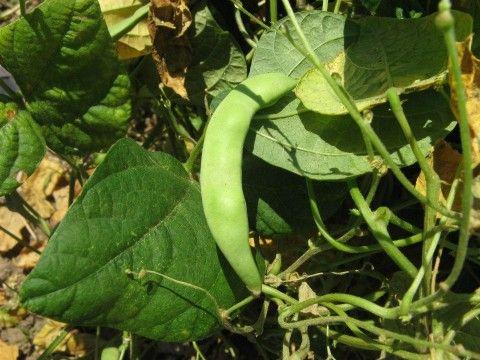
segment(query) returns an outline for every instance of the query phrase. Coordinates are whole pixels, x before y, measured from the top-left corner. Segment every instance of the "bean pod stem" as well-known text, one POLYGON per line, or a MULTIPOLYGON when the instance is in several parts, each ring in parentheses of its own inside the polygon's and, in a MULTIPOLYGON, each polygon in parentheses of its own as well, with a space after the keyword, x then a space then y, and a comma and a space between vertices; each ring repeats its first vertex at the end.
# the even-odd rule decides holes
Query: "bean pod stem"
POLYGON ((218 246, 236 273, 254 295, 260 294, 263 281, 256 264, 249 245, 249 230, 247 208, 242 188, 242 160, 244 143, 252 118, 257 111, 273 104, 282 96, 294 88, 296 81, 283 74, 277 73, 271 73, 255 76, 247 79, 230 92, 218 106, 211 118, 206 133, 202 157, 200 178, 203 207, 208 225, 218 246))

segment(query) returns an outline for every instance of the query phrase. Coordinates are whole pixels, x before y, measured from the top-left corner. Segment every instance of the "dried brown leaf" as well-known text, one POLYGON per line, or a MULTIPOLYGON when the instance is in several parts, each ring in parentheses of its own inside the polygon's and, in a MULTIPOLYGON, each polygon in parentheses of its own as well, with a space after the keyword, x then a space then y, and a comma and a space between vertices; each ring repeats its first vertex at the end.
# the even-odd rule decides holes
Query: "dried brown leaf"
MULTIPOLYGON (((65 328, 66 324, 51 320, 48 320, 45 324, 35 335, 33 339, 33 344, 40 349, 45 349, 51 344, 64 328, 65 328)), ((66 351, 67 346, 66 346, 69 336, 67 336, 57 347, 55 351, 62 352, 66 351)))
MULTIPOLYGON (((22 239, 22 229, 27 226, 27 223, 23 217, 17 213, 11 211, 5 207, 0 207, 0 226, 1 226, 16 236, 22 239)), ((2 231, 0 231, 0 253, 5 253, 12 249, 17 245, 17 241, 12 237, 8 235, 2 231)))
MULTIPOLYGON (((33 269, 36 265, 41 255, 31 249, 24 247, 20 253, 14 260, 14 265, 24 270, 29 270, 33 269)), ((39 247, 36 249, 42 252, 46 245, 45 243, 38 243, 39 247)))
MULTIPOLYGON (((473 160, 474 165, 480 164, 480 78, 480 60, 473 55, 471 48, 473 37, 472 35, 463 42, 457 44, 457 49, 461 63, 462 79, 465 86, 467 100, 466 104, 469 122, 473 160)), ((452 107, 458 119, 457 106, 457 94, 455 90, 455 82, 452 75, 450 76, 451 98, 452 107)))
POLYGON ((10 345, 1 340, 0 341, 0 360, 16 360, 19 356, 19 349, 17 345, 10 345))
POLYGON ((21 191, 22 196, 27 202, 31 206, 44 218, 49 219, 55 211, 55 206, 49 200, 60 181, 66 182, 65 178, 67 170, 64 164, 57 158, 53 156, 46 156, 42 161, 36 170, 22 186, 21 191))
POLYGON ((163 84, 170 88, 183 98, 188 99, 187 91, 185 87, 185 77, 188 66, 191 61, 191 49, 189 40, 187 36, 187 31, 192 22, 192 16, 189 9, 187 0, 151 0, 152 5, 151 10, 151 17, 148 25, 153 45, 152 56, 163 84))
MULTIPOLYGON (((459 152, 452 148, 450 144, 443 140, 441 140, 435 144, 434 150, 428 160, 429 163, 433 168, 439 177, 441 182, 441 191, 439 195, 439 200, 442 205, 446 205, 446 200, 450 191, 451 185, 455 177, 457 169, 461 161, 461 155, 459 152)), ((417 179, 415 187, 421 194, 426 195, 426 185, 424 173, 421 171, 417 179)), ((461 208, 461 191, 457 191, 456 197, 452 209, 458 212, 461 208)))
MULTIPOLYGON (((311 287, 306 282, 302 282, 298 290, 298 299, 300 302, 315 298, 318 296, 311 287)), ((302 313, 306 314, 310 314, 314 316, 324 316, 329 311, 324 307, 317 305, 319 304, 314 304, 310 306, 301 310, 302 313)))

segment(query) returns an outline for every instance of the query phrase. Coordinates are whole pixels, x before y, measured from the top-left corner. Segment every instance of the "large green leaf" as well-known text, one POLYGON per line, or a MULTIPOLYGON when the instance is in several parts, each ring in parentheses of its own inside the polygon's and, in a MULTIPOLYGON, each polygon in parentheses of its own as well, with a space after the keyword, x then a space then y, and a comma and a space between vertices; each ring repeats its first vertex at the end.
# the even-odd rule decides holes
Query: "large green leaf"
MULTIPOLYGON (((373 166, 367 161, 367 154, 361 134, 353 120, 348 115, 340 116, 329 116, 303 110, 297 111, 302 108, 300 102, 291 95, 283 99, 273 107, 267 110, 271 113, 257 115, 257 120, 252 123, 250 135, 247 139, 246 146, 253 154, 274 165, 312 179, 327 180, 340 180, 357 176, 370 172, 373 166)), ((454 127, 456 123, 447 102, 435 92, 428 91, 420 96, 413 94, 405 97, 404 108, 413 131, 424 154, 430 151, 435 141, 446 136, 454 127)), ((402 167, 413 164, 416 160, 395 119, 386 105, 374 110, 372 126, 387 147, 395 162, 402 167)))
POLYGON ((48 145, 56 151, 63 153, 82 153, 98 150, 108 146, 115 140, 124 135, 130 115, 129 79, 117 57, 115 47, 111 39, 96 0, 46 0, 29 15, 0 29, 0 62, 15 78, 27 102, 27 108, 36 122, 40 124, 48 145))
MULTIPOLYGON (((245 153, 243 163, 243 187, 248 208, 250 225, 259 233, 266 236, 279 235, 286 235, 294 233, 303 233, 310 232, 316 229, 311 212, 307 192, 305 179, 297 175, 276 167, 274 167, 251 155, 245 153)), ((323 218, 327 218, 339 209, 347 192, 345 183, 316 182, 315 187, 319 205, 323 218)))
POLYGON ((206 337, 221 326, 216 317, 216 308, 211 298, 197 289, 149 273, 142 282, 126 275, 125 270, 139 272, 143 269, 155 271, 173 278, 208 290, 222 308, 227 308, 235 303, 243 289, 240 281, 233 276, 217 249, 204 218, 199 186, 191 180, 177 160, 164 153, 149 153, 130 140, 121 140, 109 151, 106 158, 86 184, 82 193, 72 206, 50 240, 38 264, 21 287, 21 297, 24 304, 31 311, 72 324, 106 326, 130 331, 146 337, 168 341, 186 341, 206 337))
POLYGON ((201 1, 192 7, 192 13, 194 18, 194 22, 191 27, 190 38, 192 49, 192 63, 189 67, 186 77, 186 86, 189 98, 195 105, 203 107, 205 103, 205 96, 213 97, 225 90, 229 90, 247 77, 247 67, 245 59, 241 50, 229 32, 222 29, 213 16, 209 6, 205 1, 201 1))
MULTIPOLYGON (((418 19, 398 19, 378 17, 365 17, 355 20, 346 20, 344 24, 344 49, 325 65, 329 72, 335 75, 355 102, 360 111, 367 109, 386 101, 386 91, 393 86, 400 93, 417 91, 443 83, 446 79, 448 60, 448 56, 441 31, 435 25, 436 14, 418 19)), ((313 111, 331 115, 348 114, 347 110, 318 70, 313 68, 302 77, 295 91, 305 107, 313 111)), ((454 11, 457 40, 462 41, 472 32, 472 18, 467 14, 454 11)))
POLYGON ((9 103, 8 104, 0 103, 0 196, 4 196, 12 191, 22 183, 28 175, 32 174, 43 157, 45 153, 45 142, 39 128, 32 119, 28 112, 20 110, 13 104, 9 103))
MULTIPOLYGON (((308 111, 292 93, 281 99, 278 103, 256 115, 246 142, 247 150, 271 164, 310 178, 322 180, 338 180, 358 176, 371 171, 372 167, 367 160, 365 147, 359 129, 349 115, 330 116, 308 111)), ((455 125, 454 118, 446 101, 433 91, 432 90, 405 96, 405 111, 415 135, 424 153, 428 153, 436 140, 445 136, 455 125)), ((275 72, 282 72, 296 78, 300 78, 311 68, 311 64, 300 54, 278 30, 274 29, 265 33, 260 40, 253 59, 250 76, 262 73, 275 72)), ((324 62, 329 62, 344 50, 344 41, 349 38, 344 32, 344 16, 314 11, 305 13, 298 13, 297 16, 308 38, 320 59, 324 62)), ((392 155, 396 163, 401 166, 413 164, 416 160, 394 118, 386 105, 374 108, 372 125, 392 155)), ((299 41, 289 20, 285 20, 281 23, 288 29, 295 41, 299 41)))

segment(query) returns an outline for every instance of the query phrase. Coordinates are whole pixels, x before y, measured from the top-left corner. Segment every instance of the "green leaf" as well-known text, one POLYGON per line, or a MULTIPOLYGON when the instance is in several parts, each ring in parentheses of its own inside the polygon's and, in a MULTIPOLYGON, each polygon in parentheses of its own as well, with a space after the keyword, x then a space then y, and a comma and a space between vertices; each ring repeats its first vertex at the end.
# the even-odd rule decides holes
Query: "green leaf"
POLYGON ((11 103, 0 103, 0 197, 9 193, 19 186, 24 181, 26 177, 32 174, 44 156, 45 152, 45 143, 39 127, 32 119, 28 112, 17 109, 16 105, 11 103))
POLYGON ((85 153, 105 148, 125 133, 127 122, 130 117, 130 81, 119 60, 96 0, 46 0, 31 13, 15 22, 0 29, 0 59, 3 66, 14 76, 27 102, 27 108, 36 122, 40 124, 49 147, 62 154, 85 153))
MULTIPOLYGON (((330 74, 334 74, 355 102, 357 107, 361 111, 387 101, 385 92, 393 86, 399 94, 417 91, 444 83, 446 79, 448 60, 448 56, 441 31, 435 25, 436 13, 429 16, 417 19, 397 19, 377 17, 366 17, 355 20, 346 20, 344 26, 344 49, 325 65, 330 74)), ((347 114, 348 111, 317 69, 312 69, 303 76, 297 86, 295 92, 306 108, 323 114, 334 115, 347 114)), ((454 11, 457 40, 462 41, 472 32, 472 18, 467 14, 454 11)))
MULTIPOLYGON (((247 137, 246 146, 249 151, 271 164, 313 179, 334 181, 358 176, 369 172, 373 169, 367 158, 367 154, 361 134, 351 116, 327 116, 302 109, 300 101, 292 94, 283 99, 263 113, 258 114, 250 129, 252 133, 247 137)), ((423 153, 426 154, 430 152, 435 141, 446 136, 456 125, 448 103, 434 91, 428 91, 421 94, 412 94, 405 97, 404 109, 414 134, 423 153)), ((416 160, 395 119, 387 106, 380 106, 374 110, 372 126, 387 148, 398 166, 407 166, 413 164, 416 160)))
POLYGON ((455 329, 456 333, 454 339, 454 344, 461 344, 470 351, 480 352, 480 320, 478 316, 478 311, 476 316, 465 324, 464 326, 460 326, 461 319, 466 315, 473 310, 475 312, 474 307, 469 304, 466 303, 462 304, 457 304, 449 306, 435 313, 434 314, 437 321, 442 323, 445 329, 455 329))
POLYGON ((205 96, 214 97, 223 91, 232 89, 235 85, 243 81, 247 76, 247 67, 245 59, 241 50, 229 32, 222 29, 213 16, 211 10, 205 1, 201 1, 191 9, 194 20, 190 34, 190 39, 192 50, 192 63, 189 68, 185 79, 188 96, 192 103, 198 106, 203 107, 205 103, 205 96))
MULTIPOLYGON (((366 151, 360 131, 349 115, 330 116, 308 111, 292 92, 269 108, 256 115, 246 142, 246 148, 256 156, 273 165, 313 179, 334 181, 358 176, 371 171, 372 167, 367 160, 366 151)), ((433 91, 425 91, 404 96, 405 112, 415 135, 424 154, 428 153, 436 140, 444 137, 456 126, 447 101, 433 91)), ((258 74, 279 71, 298 79, 311 68, 310 64, 288 41, 279 31, 274 29, 266 32, 261 38, 253 58, 250 76, 258 74)), ((348 36, 344 34, 344 16, 315 11, 305 13, 298 13, 297 17, 317 54, 323 62, 329 62, 343 51, 344 41, 348 36)), ((389 150, 395 162, 400 166, 412 165, 416 160, 396 121, 387 106, 380 106, 374 109, 372 126, 389 150)), ((289 31, 295 41, 299 41, 289 20, 281 21, 289 31)))
POLYGON ((25 306, 32 311, 70 324, 113 327, 154 339, 179 342, 204 338, 221 327, 216 316, 216 308, 211 298, 203 292, 150 273, 141 281, 126 275, 125 270, 139 272, 143 269, 155 271, 173 278, 208 290, 222 308, 227 308, 234 304, 244 291, 240 281, 233 276, 225 261, 220 256, 205 220, 198 185, 190 179, 179 162, 168 154, 147 152, 130 140, 120 140, 112 147, 105 159, 85 185, 84 189, 52 236, 38 264, 21 287, 21 297, 25 306))
MULTIPOLYGON (((315 230, 315 226, 310 209, 306 187, 305 179, 282 169, 274 167, 251 155, 245 153, 243 161, 243 186, 248 209, 250 225, 259 233, 265 236, 280 235, 286 235, 294 233, 306 233, 315 230)), ((343 183, 316 182, 315 187, 319 205, 323 218, 327 218, 334 214, 341 206, 347 190, 343 183)))

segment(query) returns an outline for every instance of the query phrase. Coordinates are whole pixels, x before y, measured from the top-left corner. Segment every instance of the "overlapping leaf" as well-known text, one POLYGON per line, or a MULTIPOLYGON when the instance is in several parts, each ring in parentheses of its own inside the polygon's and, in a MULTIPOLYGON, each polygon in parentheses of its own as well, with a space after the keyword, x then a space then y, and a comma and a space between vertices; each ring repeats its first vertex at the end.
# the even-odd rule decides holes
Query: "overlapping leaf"
POLYGON ((6 104, 0 103, 0 197, 9 193, 19 186, 28 176, 32 174, 42 159, 45 153, 45 142, 39 128, 32 119, 28 112, 24 111, 19 111, 14 104, 6 104))
MULTIPOLYGON (((398 93, 418 91, 445 82, 448 62, 448 57, 442 33, 435 25, 436 14, 417 19, 399 19, 376 17, 365 17, 355 20, 346 20, 344 26, 344 48, 332 59, 326 63, 326 69, 337 77, 356 104, 359 110, 364 110, 386 101, 386 91, 391 87, 396 88, 398 93)), ((295 92, 306 108, 324 114, 333 115, 348 114, 347 110, 317 69, 312 69, 303 76, 298 85, 295 92)), ((471 32, 472 20, 469 15, 455 11, 456 33, 458 41, 464 40, 471 32)))
POLYGON ((170 280, 162 275, 205 289, 215 298, 220 307, 227 308, 232 305, 242 296, 241 281, 229 272, 229 267, 219 254, 204 217, 199 188, 189 177, 177 160, 164 153, 149 153, 130 140, 120 140, 110 151, 106 158, 86 184, 81 195, 72 206, 50 240, 39 263, 23 284, 21 295, 25 306, 34 312, 72 324, 106 326, 130 331, 149 338, 180 342, 206 337, 221 326, 217 317, 217 306, 205 292, 181 283, 170 280), (138 273, 142 270, 155 271, 163 275, 148 274, 142 281, 127 275, 127 270, 138 273))
POLYGON ((213 16, 209 6, 205 1, 200 1, 192 7, 194 22, 190 31, 190 41, 192 48, 192 62, 186 75, 186 86, 189 98, 195 105, 203 107, 205 102, 205 97, 213 97, 219 94, 223 91, 232 89, 236 85, 245 79, 247 75, 247 68, 245 59, 241 50, 229 32, 222 29, 213 16))
MULTIPOLYGON (((371 171, 373 165, 367 161, 364 143, 358 128, 349 115, 330 116, 312 112, 305 108, 293 93, 281 99, 277 104, 257 115, 246 143, 249 151, 271 164, 314 179, 329 180, 339 180, 360 175, 371 171)), ((404 106, 410 124, 423 152, 428 153, 436 140, 445 136, 455 125, 448 103, 432 90, 406 96, 404 106)), ((250 76, 262 73, 281 72, 298 79, 313 67, 289 42, 280 31, 274 29, 265 33, 260 40, 252 64, 250 76)), ((345 44, 354 40, 356 35, 345 28, 344 16, 327 13, 312 11, 307 13, 298 13, 297 17, 311 44, 322 61, 328 63, 337 57, 344 49, 345 44)), ((401 166, 411 165, 416 161, 394 118, 386 105, 374 109, 372 125, 392 155, 395 162, 401 166)), ((283 22, 295 41, 299 40, 289 20, 283 22)))
MULTIPOLYGON (((141 21, 131 30, 117 41, 117 48, 120 59, 127 59, 141 56, 151 52, 152 43, 148 29, 147 18, 141 21)), ((143 0, 99 0, 99 2, 104 18, 109 29, 114 27, 117 24, 133 15, 133 13, 149 1, 143 0)))
POLYGON ((119 60, 96 0, 46 0, 26 17, 0 29, 0 62, 15 78, 27 102, 27 108, 36 122, 40 124, 48 145, 56 151, 63 153, 83 153, 100 149, 109 145, 124 134, 130 115, 129 79, 119 60))

